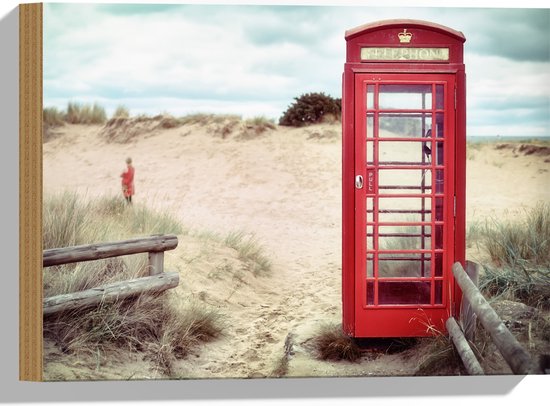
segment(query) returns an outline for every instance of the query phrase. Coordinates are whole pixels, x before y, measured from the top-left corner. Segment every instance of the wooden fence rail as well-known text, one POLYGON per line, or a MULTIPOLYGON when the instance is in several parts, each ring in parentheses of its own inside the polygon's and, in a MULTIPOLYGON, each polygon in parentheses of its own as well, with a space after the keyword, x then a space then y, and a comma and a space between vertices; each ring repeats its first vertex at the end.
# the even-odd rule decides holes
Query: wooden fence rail
POLYGON ((175 272, 164 273, 164 251, 175 249, 179 243, 176 235, 155 235, 154 236, 138 238, 115 242, 84 245, 44 250, 43 255, 43 267, 47 267, 71 263, 95 260, 148 252, 148 264, 149 276, 105 285, 82 291, 45 298, 43 302, 43 314, 47 316, 58 312, 83 308, 127 298, 137 295, 146 291, 151 292, 160 292, 174 287, 179 284, 179 273, 175 272))
MULTIPOLYGON (((483 326, 489 333, 498 349, 512 370, 513 374, 526 374, 535 372, 533 363, 530 356, 506 327, 495 311, 485 299, 477 287, 472 281, 463 268, 461 264, 457 262, 453 265, 452 269, 455 279, 462 290, 464 298, 468 301, 469 305, 483 326)), ((456 336, 459 341, 461 332, 459 328, 459 333, 455 330, 448 331, 454 341, 456 336)), ((470 361, 464 360, 465 364, 470 361)))

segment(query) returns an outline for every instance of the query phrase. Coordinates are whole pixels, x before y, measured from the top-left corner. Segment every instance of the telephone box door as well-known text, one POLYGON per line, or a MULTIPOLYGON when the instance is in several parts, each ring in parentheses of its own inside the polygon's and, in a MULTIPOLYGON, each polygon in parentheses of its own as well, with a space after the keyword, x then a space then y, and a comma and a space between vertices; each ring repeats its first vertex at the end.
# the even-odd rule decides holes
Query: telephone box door
POLYGON ((355 337, 397 337, 430 335, 437 331, 445 332, 445 321, 452 313, 454 242, 455 178, 454 173, 455 133, 455 74, 368 74, 355 73, 355 80, 355 267, 355 337))

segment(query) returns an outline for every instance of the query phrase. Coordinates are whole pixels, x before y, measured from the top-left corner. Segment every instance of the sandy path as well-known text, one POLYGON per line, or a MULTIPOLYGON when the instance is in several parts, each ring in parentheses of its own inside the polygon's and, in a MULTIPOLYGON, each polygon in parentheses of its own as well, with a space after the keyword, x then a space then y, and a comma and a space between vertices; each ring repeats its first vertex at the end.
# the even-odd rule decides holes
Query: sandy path
MULTIPOLYGON (((91 197, 103 194, 119 194, 119 175, 123 169, 126 156, 132 156, 136 169, 136 200, 175 212, 183 223, 192 228, 220 232, 241 231, 254 233, 274 263, 273 276, 256 280, 253 286, 245 286, 225 304, 231 320, 225 337, 204 347, 197 359, 181 363, 181 374, 190 377, 257 377, 270 375, 282 355, 286 336, 293 330, 309 331, 323 322, 339 323, 341 319, 340 287, 341 283, 341 148, 338 126, 323 125, 306 129, 281 129, 253 140, 221 139, 208 134, 203 127, 183 127, 155 133, 128 144, 108 144, 98 137, 99 127, 65 126, 62 136, 44 145, 44 191, 48 193, 65 190, 76 190, 91 197)), ((546 169, 549 164, 529 157, 514 158, 514 173, 524 174, 511 179, 509 168, 510 156, 504 151, 475 151, 468 163, 468 217, 470 221, 480 220, 490 213, 501 213, 508 208, 531 206, 538 200, 550 200, 546 169)), ((385 375, 410 374, 416 366, 414 360, 403 360, 397 355, 352 365, 314 361, 298 349, 295 362, 290 366, 289 375, 353 375, 370 374, 385 375)))

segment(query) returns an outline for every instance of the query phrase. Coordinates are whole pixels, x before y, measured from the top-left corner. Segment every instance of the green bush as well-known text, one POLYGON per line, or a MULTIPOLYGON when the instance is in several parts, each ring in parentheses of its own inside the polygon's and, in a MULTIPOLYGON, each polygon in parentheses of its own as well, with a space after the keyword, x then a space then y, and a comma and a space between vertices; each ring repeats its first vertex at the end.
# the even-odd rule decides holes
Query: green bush
POLYGON ((336 99, 322 93, 308 93, 296 98, 294 103, 288 107, 279 120, 279 125, 299 127, 322 122, 328 120, 339 120, 341 116, 341 99, 336 99))

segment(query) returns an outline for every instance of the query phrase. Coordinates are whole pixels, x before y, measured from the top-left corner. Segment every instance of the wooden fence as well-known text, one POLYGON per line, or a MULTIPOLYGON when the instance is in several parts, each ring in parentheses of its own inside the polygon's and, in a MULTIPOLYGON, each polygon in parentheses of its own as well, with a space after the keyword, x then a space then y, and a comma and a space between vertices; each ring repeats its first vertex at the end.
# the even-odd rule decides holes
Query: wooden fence
POLYGON ((466 261, 467 272, 458 261, 454 264, 452 270, 456 280, 463 293, 463 322, 464 332, 452 316, 446 321, 446 327, 469 374, 474 375, 484 374, 483 370, 470 347, 468 340, 472 340, 476 316, 484 328, 489 332, 493 341, 514 374, 541 373, 526 350, 522 347, 513 335, 507 328, 494 310, 480 292, 475 282, 479 271, 479 266, 472 262, 466 261))
POLYGON ((71 263, 96 260, 140 253, 148 252, 148 264, 149 276, 105 285, 82 291, 49 297, 45 298, 43 302, 43 312, 44 316, 63 311, 93 306, 103 302, 109 302, 134 296, 143 292, 159 292, 176 287, 179 283, 179 272, 164 272, 164 251, 175 249, 179 243, 176 235, 155 235, 148 237, 138 238, 115 242, 93 244, 45 250, 43 252, 43 267, 48 267, 71 263))

